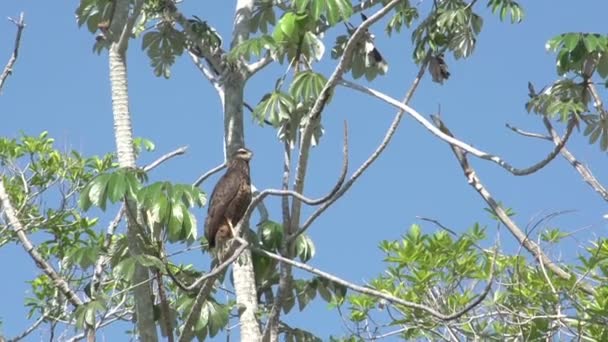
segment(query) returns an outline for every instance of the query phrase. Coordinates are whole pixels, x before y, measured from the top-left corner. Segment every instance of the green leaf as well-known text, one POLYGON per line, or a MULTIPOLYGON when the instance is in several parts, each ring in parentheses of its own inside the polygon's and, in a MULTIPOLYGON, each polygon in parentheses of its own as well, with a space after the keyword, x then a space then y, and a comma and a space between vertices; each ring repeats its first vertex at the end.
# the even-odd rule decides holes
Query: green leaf
POLYGON ((165 272, 165 266, 163 262, 158 258, 154 256, 145 254, 143 254, 135 256, 136 262, 145 267, 153 267, 164 272, 165 272))
POLYGON ((83 246, 81 247, 77 247, 73 249, 68 253, 68 257, 70 261, 74 263, 79 265, 82 269, 86 269, 90 267, 96 263, 98 256, 99 250, 98 246, 83 246))
POLYGON ((276 250, 280 248, 282 243, 284 234, 284 230, 282 225, 273 221, 268 220, 260 223, 258 232, 259 238, 262 243, 266 249, 272 250, 276 250))
POLYGON ((121 261, 114 267, 112 272, 115 277, 129 281, 131 281, 134 273, 136 264, 136 260, 132 257, 127 257, 121 261))
POLYGON ((222 329, 228 324, 229 318, 229 312, 228 308, 224 305, 213 302, 207 301, 207 307, 209 314, 209 319, 208 323, 209 329, 209 336, 213 337, 222 329))
POLYGON ((105 212, 107 197, 107 188, 109 180, 111 175, 109 174, 102 174, 93 180, 88 194, 90 202, 94 205, 98 206, 105 212))
POLYGON ((127 183, 126 179, 125 170, 119 170, 119 171, 112 173, 109 179, 108 184, 108 188, 109 198, 112 203, 115 203, 123 199, 126 193, 127 189, 127 183))
POLYGON ((315 254, 315 247, 313 242, 306 234, 300 234, 295 241, 296 253, 302 262, 306 262, 313 258, 315 254))
POLYGON ((600 76, 600 77, 604 78, 604 79, 608 77, 608 53, 604 52, 601 56, 598 62, 597 67, 597 71, 600 76))

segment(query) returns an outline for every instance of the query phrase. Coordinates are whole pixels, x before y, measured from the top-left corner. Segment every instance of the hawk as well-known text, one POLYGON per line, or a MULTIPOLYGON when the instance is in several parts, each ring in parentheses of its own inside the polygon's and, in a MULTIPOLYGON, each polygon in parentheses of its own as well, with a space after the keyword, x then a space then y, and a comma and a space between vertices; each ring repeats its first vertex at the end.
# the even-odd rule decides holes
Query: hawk
POLYGON ((249 162, 251 160, 253 153, 245 148, 239 148, 231 157, 228 163, 227 171, 219 180, 212 193, 205 223, 205 235, 210 248, 214 248, 217 242, 224 241, 233 236, 234 227, 240 220, 243 216, 252 199, 249 162))

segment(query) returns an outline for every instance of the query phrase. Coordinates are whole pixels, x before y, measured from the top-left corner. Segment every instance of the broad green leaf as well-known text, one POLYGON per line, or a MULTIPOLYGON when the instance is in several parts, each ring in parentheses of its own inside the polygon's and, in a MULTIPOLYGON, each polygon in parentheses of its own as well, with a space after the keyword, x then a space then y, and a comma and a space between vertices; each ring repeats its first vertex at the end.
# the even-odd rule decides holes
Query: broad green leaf
POLYGON ((219 304, 214 302, 208 301, 207 306, 209 314, 208 327, 209 325, 209 336, 213 337, 222 329, 228 324, 229 320, 229 312, 228 308, 224 305, 219 304))
POLYGON ((301 234, 296 238, 295 245, 296 249, 296 253, 302 262, 306 262, 313 258, 315 254, 315 247, 313 242, 306 234, 301 234))
POLYGON ((132 279, 134 272, 136 264, 136 260, 132 257, 127 257, 118 263, 113 269, 113 273, 114 277, 120 278, 129 281, 132 279))
POLYGON ((264 247, 270 250, 276 250, 280 248, 283 240, 284 231, 282 225, 273 221, 268 220, 259 224, 259 228, 258 232, 259 238, 262 243, 264 247))

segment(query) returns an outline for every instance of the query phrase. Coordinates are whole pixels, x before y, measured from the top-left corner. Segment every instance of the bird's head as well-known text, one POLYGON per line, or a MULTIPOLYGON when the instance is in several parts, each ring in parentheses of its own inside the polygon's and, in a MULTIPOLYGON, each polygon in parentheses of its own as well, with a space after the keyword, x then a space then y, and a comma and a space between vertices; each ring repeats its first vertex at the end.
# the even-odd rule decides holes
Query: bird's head
POLYGON ((239 148, 233 155, 233 159, 237 159, 247 161, 247 162, 250 161, 253 155, 253 153, 249 150, 245 148, 239 148))

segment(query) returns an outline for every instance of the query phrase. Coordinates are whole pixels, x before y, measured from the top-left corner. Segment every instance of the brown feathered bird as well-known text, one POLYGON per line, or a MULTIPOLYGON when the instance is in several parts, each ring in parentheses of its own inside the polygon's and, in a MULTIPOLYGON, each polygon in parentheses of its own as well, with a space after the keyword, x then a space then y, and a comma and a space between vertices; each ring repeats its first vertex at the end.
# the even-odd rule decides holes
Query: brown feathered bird
POLYGON ((232 237, 234 228, 243 216, 252 199, 249 162, 251 160, 253 153, 245 148, 239 148, 232 156, 229 160, 227 170, 223 176, 222 176, 213 190, 208 208, 208 214, 205 223, 205 235, 210 248, 214 248, 218 242, 227 240, 232 237))

